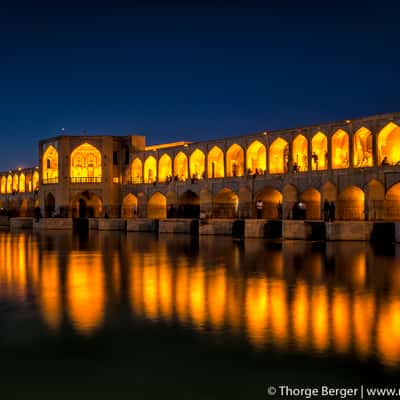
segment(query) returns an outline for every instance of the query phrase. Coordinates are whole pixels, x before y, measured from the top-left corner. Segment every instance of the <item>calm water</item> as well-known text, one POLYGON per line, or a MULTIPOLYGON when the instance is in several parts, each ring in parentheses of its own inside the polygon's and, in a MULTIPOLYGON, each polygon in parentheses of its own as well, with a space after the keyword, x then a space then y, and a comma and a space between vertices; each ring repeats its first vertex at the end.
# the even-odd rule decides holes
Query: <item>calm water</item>
POLYGON ((90 233, 89 237, 80 237, 67 233, 4 233, 0 234, 0 395, 4 398, 107 398, 264 399, 267 384, 311 385, 316 384, 355 385, 359 383, 390 383, 398 381, 400 361, 400 246, 374 248, 364 243, 320 243, 298 242, 272 243, 261 240, 238 242, 222 237, 157 236, 145 234, 90 233))

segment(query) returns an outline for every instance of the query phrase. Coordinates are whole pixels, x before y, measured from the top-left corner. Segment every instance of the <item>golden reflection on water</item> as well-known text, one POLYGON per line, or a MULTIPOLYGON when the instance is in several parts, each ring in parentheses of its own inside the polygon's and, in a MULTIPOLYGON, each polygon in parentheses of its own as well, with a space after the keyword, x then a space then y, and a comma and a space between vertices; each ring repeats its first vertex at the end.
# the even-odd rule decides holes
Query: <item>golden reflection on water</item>
POLYGON ((322 249, 314 250, 310 244, 299 242, 285 242, 282 248, 266 248, 263 241, 246 241, 244 245, 233 244, 230 239, 216 241, 211 238, 200 238, 196 245, 186 239, 141 238, 137 236, 112 236, 96 237, 90 249, 81 250, 73 240, 61 240, 48 244, 45 239, 29 234, 0 234, 0 306, 12 302, 22 306, 33 301, 46 327, 57 334, 65 324, 70 324, 79 335, 89 336, 111 323, 109 318, 122 303, 128 302, 131 318, 176 323, 186 329, 240 341, 244 340, 259 351, 274 347, 284 352, 294 350, 311 354, 335 354, 364 359, 376 357, 387 366, 400 365, 400 263, 395 256, 377 255, 367 244, 347 243, 328 243, 322 249), (107 245, 111 239, 116 242, 107 245))

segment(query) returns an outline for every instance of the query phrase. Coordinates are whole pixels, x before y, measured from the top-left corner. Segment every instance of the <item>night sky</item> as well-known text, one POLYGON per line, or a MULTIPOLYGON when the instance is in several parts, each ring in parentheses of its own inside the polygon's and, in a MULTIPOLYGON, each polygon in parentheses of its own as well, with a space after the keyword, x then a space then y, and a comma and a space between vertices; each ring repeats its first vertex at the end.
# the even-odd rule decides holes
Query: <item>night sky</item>
POLYGON ((400 110, 399 47, 399 10, 385 2, 297 1, 212 2, 142 2, 101 1, 91 2, 82 0, 78 2, 8 2, 10 7, 0 6, 0 130, 2 138, 0 170, 37 164, 37 140, 60 134, 63 127, 66 134, 80 134, 85 130, 89 134, 146 134, 148 144, 180 140, 201 140, 358 117, 400 110))

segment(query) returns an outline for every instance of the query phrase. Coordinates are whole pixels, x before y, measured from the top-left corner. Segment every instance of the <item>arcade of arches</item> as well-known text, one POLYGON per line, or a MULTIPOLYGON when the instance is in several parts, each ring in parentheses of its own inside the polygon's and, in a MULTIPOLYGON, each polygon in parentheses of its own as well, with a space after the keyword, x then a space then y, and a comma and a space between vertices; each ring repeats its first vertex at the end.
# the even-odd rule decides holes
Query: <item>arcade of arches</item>
POLYGON ((42 158, 42 167, 43 183, 58 183, 58 179, 59 173, 58 169, 59 157, 58 152, 51 144, 46 150, 42 158))

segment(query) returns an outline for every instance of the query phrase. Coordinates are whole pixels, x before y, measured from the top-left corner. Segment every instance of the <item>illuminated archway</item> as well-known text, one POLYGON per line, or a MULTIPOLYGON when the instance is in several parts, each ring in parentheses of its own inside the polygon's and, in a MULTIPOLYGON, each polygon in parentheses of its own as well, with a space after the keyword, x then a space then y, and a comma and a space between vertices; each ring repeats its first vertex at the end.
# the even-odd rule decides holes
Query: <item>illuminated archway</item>
POLYGON ((158 178, 159 182, 166 182, 168 177, 172 178, 172 162, 171 157, 167 154, 163 154, 159 160, 158 169, 158 178))
POLYGON ((9 194, 13 192, 13 178, 11 174, 7 176, 7 193, 9 194))
POLYGON ((22 172, 19 177, 19 192, 25 192, 25 174, 22 172))
POLYGON ((269 149, 269 173, 282 173, 287 172, 288 162, 288 144, 283 138, 278 138, 274 140, 269 149))
POLYGON ((400 127, 394 123, 390 121, 380 132, 378 136, 378 159, 379 165, 386 163, 389 164, 397 164, 400 160, 400 127))
POLYGON ((292 161, 294 169, 298 172, 303 172, 308 170, 308 141, 304 135, 299 134, 293 141, 292 146, 292 161), (297 168, 294 167, 297 165, 297 168))
POLYGON ((147 207, 147 217, 153 219, 162 219, 167 217, 167 199, 164 195, 159 192, 155 192, 151 197, 148 202, 147 207))
POLYGON ((328 181, 329 182, 324 183, 324 184, 322 188, 322 201, 324 202, 325 200, 329 202, 336 202, 337 198, 337 190, 336 186, 332 183, 328 181))
POLYGON ((241 146, 237 145, 238 144, 233 144, 228 150, 226 154, 226 166, 227 176, 243 176, 244 172, 244 152, 241 146))
POLYGON ((13 177, 12 190, 13 192, 17 192, 19 187, 19 178, 18 174, 14 174, 13 177))
POLYGON ((336 169, 347 168, 349 167, 349 137, 347 133, 343 130, 339 128, 334 134, 331 139, 332 151, 332 169, 336 169))
POLYGON ((216 194, 214 200, 214 204, 213 213, 215 218, 233 218, 237 217, 238 208, 239 202, 238 196, 230 189, 224 188, 216 194))
POLYGON ((373 166, 373 139, 372 134, 366 127, 362 127, 354 134, 353 143, 354 144, 353 151, 353 161, 354 167, 369 167, 373 166))
POLYGON ((321 196, 320 192, 313 188, 309 188, 303 192, 300 196, 300 201, 305 204, 305 211, 306 219, 311 220, 319 220, 321 217, 321 196))
POLYGON ((224 156, 223 152, 219 147, 215 146, 209 151, 208 156, 208 177, 211 178, 219 178, 224 177, 224 156))
POLYGON ((132 183, 133 183, 137 184, 142 182, 143 174, 143 164, 141 160, 142 159, 136 158, 132 161, 131 170, 131 175, 132 183))
POLYGON ((58 169, 59 159, 58 151, 51 144, 43 154, 42 159, 42 178, 44 184, 50 183, 50 184, 54 183, 58 183, 58 179, 59 173, 58 169))
POLYGON ((246 166, 248 174, 254 174, 258 171, 266 171, 266 148, 264 144, 257 140, 256 140, 247 148, 246 157, 246 166))
POLYGON ((148 156, 145 161, 144 166, 144 183, 152 183, 156 181, 157 177, 157 163, 156 159, 152 156, 148 156))
POLYGON ((282 204, 282 195, 279 191, 275 189, 270 187, 266 187, 256 195, 256 202, 260 200, 263 204, 262 218, 267 219, 276 219, 281 217, 282 209, 281 210, 282 204))
POLYGON ((174 162, 174 172, 175 176, 177 176, 179 180, 185 180, 187 179, 189 175, 188 168, 188 160, 187 156, 183 152, 179 152, 175 157, 174 162))
POLYGON ((136 196, 135 196, 131 193, 129 193, 129 194, 125 196, 122 202, 122 208, 121 212, 122 218, 131 218, 136 216, 137 214, 138 201, 136 196))
POLYGON ((1 194, 5 194, 7 191, 7 180, 6 176, 2 176, 1 179, 1 191, 0 189, 1 194))
POLYGON ((100 183, 102 176, 102 159, 100 151, 95 147, 88 143, 84 143, 76 148, 71 154, 71 170, 70 172, 71 182, 77 182, 100 183))
POLYGON ((400 220, 400 183, 398 183, 394 185, 387 191, 385 198, 385 219, 392 220, 400 220))
POLYGON ((328 167, 328 156, 327 139, 326 135, 321 132, 317 132, 313 137, 311 142, 312 150, 312 170, 326 170, 328 167))
POLYGON ((364 204, 365 196, 363 191, 359 188, 355 186, 349 186, 341 192, 338 199, 337 212, 337 218, 343 220, 364 220, 364 204))
POLYGON ((35 191, 39 189, 39 172, 37 171, 35 171, 32 176, 32 183, 33 191, 35 191))
POLYGON ((205 155, 201 150, 197 149, 195 150, 194 150, 190 157, 190 169, 191 177, 193 178, 200 179, 204 177, 205 171, 205 155))
POLYGON ((385 189, 383 183, 376 179, 372 179, 368 184, 365 191, 368 201, 368 220, 380 220, 384 219, 385 189))

